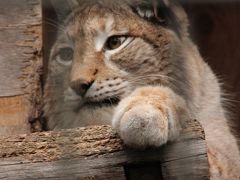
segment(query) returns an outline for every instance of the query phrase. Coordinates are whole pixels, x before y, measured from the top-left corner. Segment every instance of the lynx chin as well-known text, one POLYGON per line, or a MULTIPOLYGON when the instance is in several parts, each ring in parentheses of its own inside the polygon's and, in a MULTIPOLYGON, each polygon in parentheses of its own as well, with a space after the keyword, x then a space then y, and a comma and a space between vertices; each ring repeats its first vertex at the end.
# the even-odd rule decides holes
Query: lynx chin
POLYGON ((151 146, 160 146, 174 139, 178 136, 185 121, 191 118, 196 119, 203 125, 206 135, 210 167, 211 179, 240 180, 240 154, 237 145, 237 140, 231 133, 228 123, 226 113, 223 107, 223 98, 218 80, 210 68, 204 61, 200 55, 198 49, 189 37, 187 16, 182 8, 175 2, 164 0, 149 1, 145 0, 78 0, 76 6, 59 28, 57 39, 51 50, 48 71, 48 77, 45 87, 45 103, 44 108, 48 129, 53 130, 83 126, 110 124, 115 128, 125 143, 130 146, 137 148, 145 148, 151 146))

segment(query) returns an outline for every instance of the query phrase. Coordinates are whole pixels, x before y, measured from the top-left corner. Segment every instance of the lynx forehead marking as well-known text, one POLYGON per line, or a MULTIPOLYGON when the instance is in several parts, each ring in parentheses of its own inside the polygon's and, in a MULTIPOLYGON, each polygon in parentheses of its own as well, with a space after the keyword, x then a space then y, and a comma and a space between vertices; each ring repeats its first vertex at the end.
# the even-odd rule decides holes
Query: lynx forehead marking
POLYGON ((113 30, 112 29, 114 22, 114 18, 111 16, 110 15, 107 19, 105 29, 106 32, 109 33, 113 30))
POLYGON ((100 27, 97 27, 97 35, 95 39, 95 48, 97 52, 100 52, 102 49, 104 45, 112 30, 112 29, 114 22, 114 18, 112 16, 108 16, 106 20, 105 25, 104 31, 102 31, 100 27))

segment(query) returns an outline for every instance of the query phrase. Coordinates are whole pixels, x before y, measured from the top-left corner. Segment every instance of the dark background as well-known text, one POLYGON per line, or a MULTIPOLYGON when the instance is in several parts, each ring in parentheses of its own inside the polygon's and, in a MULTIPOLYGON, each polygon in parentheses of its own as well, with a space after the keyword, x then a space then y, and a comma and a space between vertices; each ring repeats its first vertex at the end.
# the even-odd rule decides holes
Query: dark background
POLYGON ((190 21, 190 31, 193 39, 199 47, 199 49, 203 57, 212 68, 215 73, 223 84, 223 87, 229 100, 226 105, 231 112, 231 116, 232 120, 237 127, 234 129, 238 131, 238 135, 240 135, 240 1, 233 1, 229 0, 221 1, 216 0, 217 4, 212 1, 206 2, 192 3, 188 3, 184 5, 189 17, 190 21))
MULTIPOLYGON (((238 0, 182 0, 182 3, 189 17, 190 23, 190 32, 193 40, 199 47, 201 53, 204 58, 212 68, 215 73, 221 80, 224 84, 223 87, 228 95, 229 101, 227 104, 228 108, 232 113, 231 117, 234 124, 239 125, 235 128, 240 136, 240 62, 240 1, 238 0)), ((49 52, 56 35, 57 19, 53 9, 49 0, 43 0, 43 12, 44 22, 43 26, 44 38, 44 53, 45 73, 46 71, 47 61, 49 52)))

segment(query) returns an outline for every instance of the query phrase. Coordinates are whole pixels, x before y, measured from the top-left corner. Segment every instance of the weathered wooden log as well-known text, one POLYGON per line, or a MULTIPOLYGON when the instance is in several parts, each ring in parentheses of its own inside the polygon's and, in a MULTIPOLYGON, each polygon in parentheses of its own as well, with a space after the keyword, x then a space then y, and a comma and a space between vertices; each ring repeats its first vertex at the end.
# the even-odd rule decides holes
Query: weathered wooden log
POLYGON ((7 1, 0 1, 0 77, 0 136, 10 134, 26 133, 30 131, 30 125, 28 120, 37 117, 39 108, 41 92, 40 83, 40 79, 42 63, 41 56, 42 39, 41 12, 41 0, 9 0, 7 1))
POLYGON ((63 130, 56 132, 49 132, 35 133, 28 135, 19 135, 0 139, 0 179, 45 179, 49 178, 54 179, 149 179, 209 179, 207 152, 204 133, 200 124, 196 121, 189 121, 184 128, 179 138, 173 142, 170 142, 160 148, 154 148, 143 151, 126 148, 116 133, 108 126, 97 126, 82 128, 63 130))

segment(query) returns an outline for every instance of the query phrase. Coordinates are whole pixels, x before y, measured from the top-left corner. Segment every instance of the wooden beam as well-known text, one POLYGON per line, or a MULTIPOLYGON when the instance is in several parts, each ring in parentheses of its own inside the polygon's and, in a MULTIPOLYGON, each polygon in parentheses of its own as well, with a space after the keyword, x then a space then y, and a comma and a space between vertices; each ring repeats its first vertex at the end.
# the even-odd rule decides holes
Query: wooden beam
POLYGON ((42 39, 41 26, 41 0, 9 0, 7 1, 0 1, 0 69, 0 135, 16 134, 21 133, 26 133, 30 132, 30 125, 28 120, 36 118, 38 115, 38 110, 40 102, 41 91, 40 84, 40 79, 42 63, 41 56, 42 39))
POLYGON ((63 130, 56 132, 49 132, 35 133, 28 135, 13 136, 0 139, 0 179, 13 179, 17 177, 17 179, 45 179, 47 178, 56 179, 126 179, 125 175, 129 179, 150 179, 154 178, 171 179, 209 179, 208 168, 207 151, 205 141, 204 133, 200 124, 196 121, 189 121, 184 128, 180 137, 175 141, 167 144, 160 148, 150 149, 144 151, 140 151, 128 148, 124 146, 121 140, 115 132, 108 126, 97 126, 82 128, 63 130))

